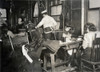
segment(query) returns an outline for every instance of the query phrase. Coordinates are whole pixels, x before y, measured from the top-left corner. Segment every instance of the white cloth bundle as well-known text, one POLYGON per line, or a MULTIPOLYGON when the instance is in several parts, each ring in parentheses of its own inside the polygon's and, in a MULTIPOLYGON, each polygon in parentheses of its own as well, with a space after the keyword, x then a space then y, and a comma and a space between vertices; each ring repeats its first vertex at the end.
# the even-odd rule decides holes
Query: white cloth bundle
POLYGON ((11 32, 13 31, 9 31, 8 30, 7 35, 13 38, 15 35, 11 32))
POLYGON ((31 57, 27 54, 28 50, 25 46, 24 44, 22 47, 22 53, 27 59, 31 64, 33 61, 31 57))

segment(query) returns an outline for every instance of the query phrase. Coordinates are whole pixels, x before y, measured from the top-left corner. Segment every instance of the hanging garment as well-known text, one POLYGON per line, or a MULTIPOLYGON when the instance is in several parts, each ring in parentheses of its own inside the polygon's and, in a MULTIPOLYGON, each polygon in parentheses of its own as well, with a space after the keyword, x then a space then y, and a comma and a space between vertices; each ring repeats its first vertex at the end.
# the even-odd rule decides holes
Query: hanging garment
POLYGON ((33 13, 34 17, 38 17, 39 13, 38 4, 37 2, 34 7, 34 15, 33 13))

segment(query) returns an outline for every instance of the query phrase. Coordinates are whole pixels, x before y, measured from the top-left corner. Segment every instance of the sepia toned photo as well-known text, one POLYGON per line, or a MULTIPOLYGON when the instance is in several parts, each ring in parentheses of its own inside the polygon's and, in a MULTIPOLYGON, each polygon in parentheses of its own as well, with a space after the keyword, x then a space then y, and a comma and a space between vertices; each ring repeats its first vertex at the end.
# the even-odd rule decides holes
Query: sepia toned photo
POLYGON ((0 71, 3 72, 100 72, 100 0, 0 0, 0 71))

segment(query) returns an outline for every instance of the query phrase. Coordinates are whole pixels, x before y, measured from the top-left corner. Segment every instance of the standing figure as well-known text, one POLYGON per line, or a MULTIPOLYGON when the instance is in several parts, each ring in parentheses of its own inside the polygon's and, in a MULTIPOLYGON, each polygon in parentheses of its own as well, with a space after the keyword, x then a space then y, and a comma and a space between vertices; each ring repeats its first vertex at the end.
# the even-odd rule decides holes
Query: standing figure
POLYGON ((47 39, 51 39, 52 32, 55 30, 58 30, 56 29, 57 23, 54 19, 54 18, 48 15, 47 14, 47 10, 42 11, 41 13, 43 16, 43 18, 40 22, 35 28, 38 28, 42 26, 43 25, 45 37, 47 39))
POLYGON ((25 24, 27 23, 27 19, 25 14, 25 10, 24 9, 20 15, 19 15, 18 19, 18 23, 16 27, 17 31, 17 33, 21 32, 22 28, 24 31, 26 29, 25 24))

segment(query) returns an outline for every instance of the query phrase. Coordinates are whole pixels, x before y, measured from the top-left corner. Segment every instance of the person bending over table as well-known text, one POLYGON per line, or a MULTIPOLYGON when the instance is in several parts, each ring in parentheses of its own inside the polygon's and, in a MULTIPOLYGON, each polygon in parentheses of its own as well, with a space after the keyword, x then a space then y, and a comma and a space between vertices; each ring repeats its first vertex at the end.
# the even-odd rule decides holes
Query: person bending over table
POLYGON ((42 11, 41 13, 43 16, 43 18, 40 22, 35 28, 38 28, 42 26, 43 25, 45 37, 45 39, 51 39, 52 32, 55 30, 58 30, 56 29, 57 23, 54 19, 54 18, 48 15, 47 14, 47 10, 42 11))

